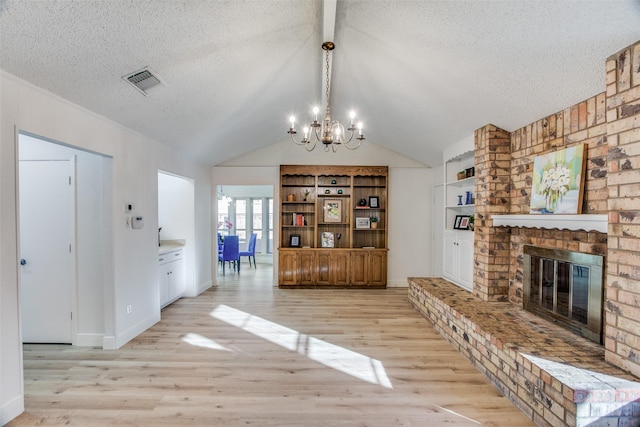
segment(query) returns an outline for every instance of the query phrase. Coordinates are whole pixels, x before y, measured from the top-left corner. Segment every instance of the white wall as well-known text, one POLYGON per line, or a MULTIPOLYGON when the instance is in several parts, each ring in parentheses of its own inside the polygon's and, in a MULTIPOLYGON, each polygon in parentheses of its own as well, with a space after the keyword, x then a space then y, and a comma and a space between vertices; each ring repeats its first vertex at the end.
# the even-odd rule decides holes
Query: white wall
POLYGON ((431 229, 432 225, 431 206, 432 197, 431 192, 431 170, 426 168, 404 168, 390 167, 389 176, 389 189, 388 230, 389 242, 388 265, 388 286, 408 287, 407 277, 422 277, 429 276, 432 270, 431 259, 431 229))
MULTIPOLYGON (((280 200, 279 189, 279 166, 283 164, 334 165, 374 165, 389 166, 389 239, 388 286, 407 286, 407 276, 428 276, 431 272, 431 225, 432 175, 431 170, 422 164, 392 151, 365 141, 360 149, 350 151, 342 148, 336 153, 326 152, 320 147, 310 153, 287 140, 216 166, 213 171, 213 185, 255 185, 268 184, 274 186, 274 201, 280 200)), ((274 254, 274 284, 277 284, 277 250, 274 254)), ((276 225, 279 217, 279 205, 276 201, 274 205, 274 220, 276 225)), ((279 237, 276 226, 274 230, 274 247, 278 247, 279 237)))
POLYGON ((103 345, 108 348, 118 348, 159 320, 160 316, 157 288, 157 177, 160 170, 192 178, 195 184, 196 249, 195 274, 199 289, 203 289, 211 284, 211 223, 212 190, 209 167, 187 160, 179 153, 119 125, 1 71, 0 77, 0 321, 0 423, 4 424, 24 410, 22 361, 18 297, 18 251, 16 207, 16 162, 17 132, 22 131, 113 158, 111 171, 104 171, 113 178, 105 187, 112 187, 109 211, 105 212, 105 220, 113 230, 105 245, 106 259, 110 259, 105 272, 104 295, 106 306, 112 307, 111 312, 105 312, 105 334, 103 345), (140 230, 126 229, 124 207, 125 201, 135 204, 134 215, 145 216, 145 227, 140 230), (133 305, 133 314, 126 315, 126 304, 133 305))

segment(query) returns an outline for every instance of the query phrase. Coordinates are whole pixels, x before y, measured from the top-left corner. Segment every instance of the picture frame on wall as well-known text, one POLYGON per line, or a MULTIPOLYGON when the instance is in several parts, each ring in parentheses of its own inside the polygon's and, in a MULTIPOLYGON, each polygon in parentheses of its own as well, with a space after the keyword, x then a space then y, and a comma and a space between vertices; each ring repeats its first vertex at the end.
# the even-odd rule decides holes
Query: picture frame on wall
POLYGON ((530 203, 530 214, 580 214, 582 209, 584 189, 586 148, 586 144, 577 144, 577 145, 534 157, 532 189, 530 203))
POLYGON ((335 246, 335 237, 333 232, 322 232, 321 237, 321 247, 326 248, 334 248, 335 246))
POLYGON ((379 197, 377 196, 370 196, 369 199, 369 207, 372 208, 379 208, 379 197))
POLYGON ((369 229, 370 227, 370 218, 366 217, 367 218, 358 217, 354 219, 356 220, 355 227, 357 229, 369 229))
POLYGON ((324 214, 323 215, 324 222, 330 223, 331 222, 339 223, 342 222, 342 201, 337 199, 328 199, 324 200, 323 209, 324 214))
POLYGON ((298 234, 292 234, 291 236, 290 234, 289 245, 291 247, 301 247, 301 236, 298 234))

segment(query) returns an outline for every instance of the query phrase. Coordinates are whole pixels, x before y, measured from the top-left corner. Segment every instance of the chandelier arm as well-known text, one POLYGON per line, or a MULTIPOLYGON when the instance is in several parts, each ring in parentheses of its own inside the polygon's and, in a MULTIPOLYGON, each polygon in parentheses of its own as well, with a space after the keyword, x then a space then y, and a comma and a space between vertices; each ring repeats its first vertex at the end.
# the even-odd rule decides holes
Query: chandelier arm
POLYGON ((353 135, 352 134, 348 141, 344 142, 342 145, 346 148, 350 150, 354 150, 360 147, 362 140, 363 139, 357 138, 357 141, 358 139, 357 145, 353 146, 354 147, 349 146, 349 144, 352 140, 353 135))
POLYGON ((295 131, 294 133, 290 132, 287 132, 291 135, 291 139, 295 144, 300 145, 306 145, 306 143, 302 141, 300 142, 297 141, 294 136, 295 135, 295 131))
POLYGON ((315 149, 316 145, 317 142, 315 141, 311 142, 310 140, 306 142, 304 145, 305 149, 309 152, 313 151, 315 149))

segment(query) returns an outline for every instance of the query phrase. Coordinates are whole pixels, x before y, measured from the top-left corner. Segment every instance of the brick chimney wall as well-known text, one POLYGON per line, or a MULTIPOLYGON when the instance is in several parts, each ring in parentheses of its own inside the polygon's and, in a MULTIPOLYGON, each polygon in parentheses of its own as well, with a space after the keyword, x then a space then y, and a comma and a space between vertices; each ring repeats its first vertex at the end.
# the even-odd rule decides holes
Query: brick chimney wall
POLYGON ((608 144, 608 211, 609 215, 606 289, 605 302, 605 359, 611 363, 640 376, 640 41, 610 57, 606 62, 606 105, 608 144))
MULTIPOLYGON (((582 143, 586 144, 586 169, 582 213, 587 214, 607 214, 607 154, 608 150, 606 128, 605 94, 603 93, 551 115, 543 118, 511 133, 511 214, 529 214, 534 157, 582 143)), ((607 237, 606 233, 580 231, 515 228, 511 230, 510 247, 509 301, 522 306, 523 300, 523 245, 582 252, 597 255, 607 255, 607 237)))
POLYGON ((506 301, 508 290, 509 250, 509 230, 493 227, 492 214, 504 214, 509 213, 510 158, 510 137, 508 132, 492 125, 488 125, 475 132, 475 159, 476 187, 474 247, 474 293, 485 301, 506 301))

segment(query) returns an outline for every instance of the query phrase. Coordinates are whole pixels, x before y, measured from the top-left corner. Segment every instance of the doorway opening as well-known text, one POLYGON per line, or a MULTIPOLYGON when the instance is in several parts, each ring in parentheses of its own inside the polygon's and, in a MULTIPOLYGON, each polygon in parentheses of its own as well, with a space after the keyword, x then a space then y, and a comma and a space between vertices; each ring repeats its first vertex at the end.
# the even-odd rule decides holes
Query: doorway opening
POLYGON ((24 132, 18 134, 18 149, 19 245, 21 262, 19 276, 22 334, 23 342, 48 342, 103 347, 105 337, 113 332, 110 320, 113 309, 109 300, 105 297, 113 288, 112 265, 111 181, 112 161, 109 157, 75 148, 62 143, 24 132), (57 190, 47 189, 55 179, 57 190), (60 335, 64 328, 65 336, 60 335))
MULTIPOLYGON (((234 235, 238 236, 240 252, 247 252, 250 248, 251 235, 255 235, 255 264, 250 268, 249 257, 240 257, 241 271, 239 278, 245 273, 259 276, 263 280, 268 279, 270 286, 273 273, 273 186, 265 185, 219 185, 216 192, 217 196, 217 232, 219 247, 223 248, 224 236, 234 235), (260 270, 259 274, 254 270, 260 270)), ((223 275, 221 265, 218 261, 218 282, 233 280, 234 270, 226 269, 232 273, 223 275)), ((248 282, 250 276, 245 276, 248 282)), ((247 282, 243 280, 239 283, 247 282)))
POLYGON ((195 260, 196 256, 195 243, 195 189, 193 179, 163 171, 158 171, 158 244, 170 242, 183 245, 185 291, 183 295, 195 297, 199 294, 195 274, 195 260))

